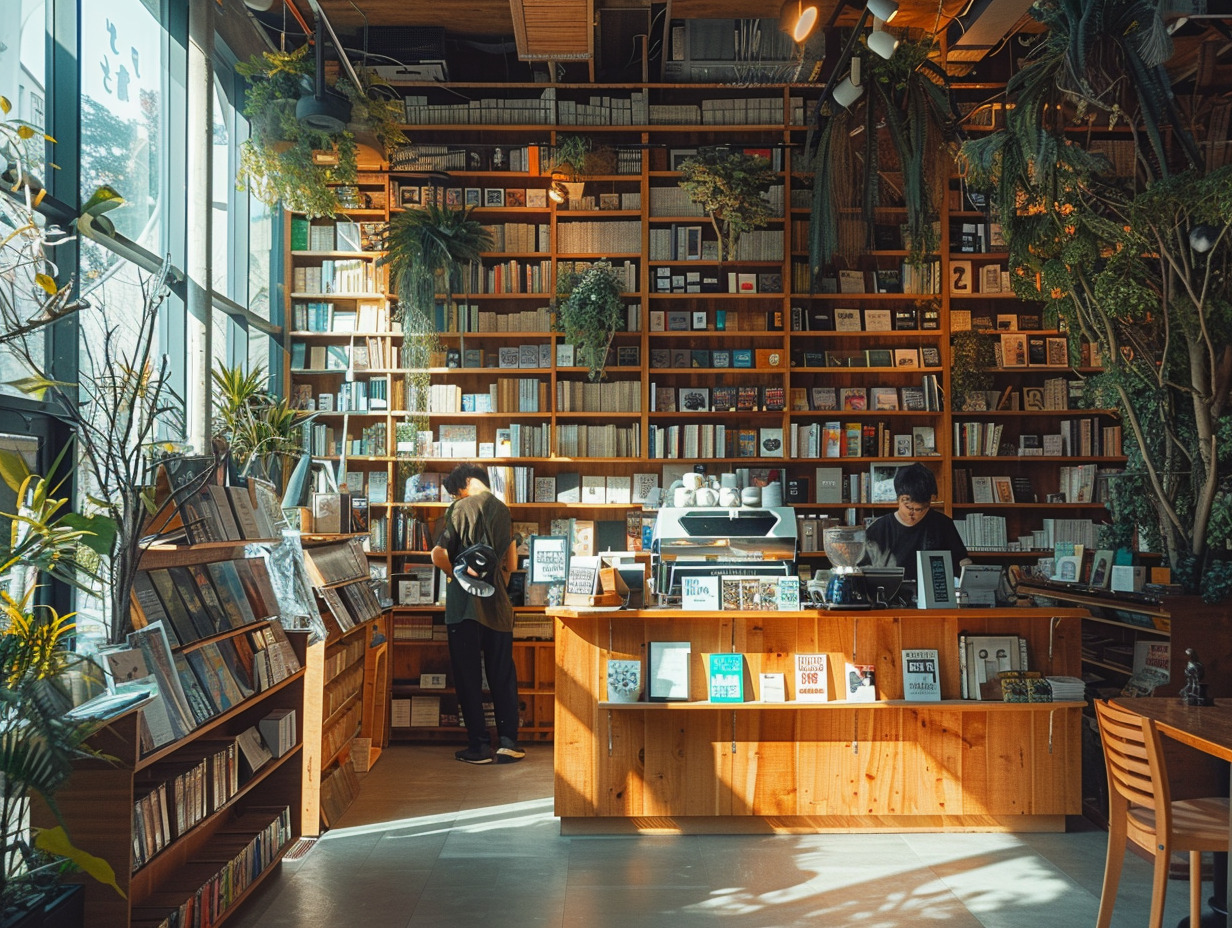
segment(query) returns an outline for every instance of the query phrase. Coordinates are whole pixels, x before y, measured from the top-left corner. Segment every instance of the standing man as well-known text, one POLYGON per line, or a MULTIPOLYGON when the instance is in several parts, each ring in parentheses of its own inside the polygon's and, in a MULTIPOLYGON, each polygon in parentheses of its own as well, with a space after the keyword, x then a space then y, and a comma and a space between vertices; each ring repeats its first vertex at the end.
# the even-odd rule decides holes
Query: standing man
POLYGON ((932 500, 937 492, 936 478, 930 469, 918 462, 897 469, 894 479, 898 508, 874 521, 867 529, 868 559, 876 566, 901 566, 904 570, 904 580, 916 580, 917 565, 916 552, 924 550, 947 550, 951 552, 953 568, 957 571, 962 564, 971 564, 967 549, 952 520, 943 513, 931 508, 932 500))
POLYGON ((468 732, 468 748, 454 753, 457 760, 473 764, 512 763, 526 756, 518 743, 519 703, 513 653, 513 612, 506 588, 510 573, 516 565, 516 547, 513 539, 509 508, 491 493, 486 469, 476 463, 459 464, 442 482, 445 489, 455 500, 446 513, 443 533, 431 553, 432 561, 447 577, 445 618, 456 696, 468 732), (483 672, 485 668, 500 742, 494 756, 483 708, 483 672), (453 575, 460 562, 470 562, 467 550, 476 545, 489 545, 494 555, 485 562, 482 551, 471 566, 461 566, 472 593, 453 575))

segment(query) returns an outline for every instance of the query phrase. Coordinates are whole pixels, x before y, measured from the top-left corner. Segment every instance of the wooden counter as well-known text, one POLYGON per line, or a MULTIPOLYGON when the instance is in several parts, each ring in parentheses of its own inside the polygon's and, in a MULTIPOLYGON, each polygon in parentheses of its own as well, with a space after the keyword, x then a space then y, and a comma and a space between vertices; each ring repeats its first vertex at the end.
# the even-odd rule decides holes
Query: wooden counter
POLYGON ((711 833, 865 831, 1064 831, 1065 815, 1080 812, 1080 702, 1012 704, 959 700, 958 634, 1019 634, 1028 640, 1030 668, 1056 674, 1079 675, 1081 610, 1071 608, 797 612, 643 610, 604 612, 550 608, 556 631, 555 806, 564 833, 711 833), (837 693, 844 660, 875 665, 878 703, 710 703, 704 653, 735 652, 745 654, 745 693, 751 700, 759 672, 784 672, 791 693, 795 653, 828 653, 831 694, 837 693), (642 660, 644 681, 648 641, 690 641, 690 699, 686 702, 606 702, 607 658, 642 660), (901 650, 928 647, 938 650, 943 700, 937 703, 902 700, 901 650))

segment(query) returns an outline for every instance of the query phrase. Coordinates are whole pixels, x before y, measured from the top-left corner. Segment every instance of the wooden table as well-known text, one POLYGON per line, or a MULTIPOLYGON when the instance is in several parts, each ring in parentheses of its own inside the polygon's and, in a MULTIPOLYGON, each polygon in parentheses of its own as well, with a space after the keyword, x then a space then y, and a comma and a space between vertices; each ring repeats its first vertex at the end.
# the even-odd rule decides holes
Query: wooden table
MULTIPOLYGON (((1159 698, 1118 698, 1112 701, 1126 710, 1153 720, 1160 733, 1224 761, 1232 761, 1232 699, 1216 700, 1215 706, 1199 707, 1181 705, 1176 697, 1159 698)), ((1228 885, 1232 888, 1232 854, 1228 854, 1228 885)), ((1232 928, 1232 911, 1227 918, 1228 928, 1232 928)), ((1229 844, 1232 848, 1232 822, 1230 822, 1229 844)))

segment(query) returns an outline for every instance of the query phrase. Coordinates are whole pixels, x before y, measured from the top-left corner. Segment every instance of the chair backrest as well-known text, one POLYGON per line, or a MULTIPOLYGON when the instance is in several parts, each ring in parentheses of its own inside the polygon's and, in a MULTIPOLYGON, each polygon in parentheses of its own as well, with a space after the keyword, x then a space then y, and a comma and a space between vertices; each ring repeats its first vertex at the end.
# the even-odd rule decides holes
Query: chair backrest
POLYGON ((1168 830, 1170 815, 1170 792, 1159 735, 1153 721, 1102 700, 1095 700, 1095 707, 1109 782, 1110 800, 1114 792, 1132 804, 1153 809, 1156 815, 1157 829, 1162 832, 1168 830))

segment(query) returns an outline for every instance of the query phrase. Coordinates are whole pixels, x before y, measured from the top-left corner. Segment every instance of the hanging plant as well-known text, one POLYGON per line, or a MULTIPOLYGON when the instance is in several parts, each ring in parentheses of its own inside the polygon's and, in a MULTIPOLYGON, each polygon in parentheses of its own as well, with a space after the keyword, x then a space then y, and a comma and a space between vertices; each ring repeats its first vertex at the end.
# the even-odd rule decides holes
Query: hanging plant
POLYGON ((574 346, 578 362, 589 369, 589 379, 596 382, 601 377, 614 333, 624 326, 626 318, 621 281, 613 272, 611 263, 605 259, 596 262, 581 273, 573 272, 562 275, 558 282, 558 301, 555 328, 564 334, 565 341, 574 346))
POLYGON ((401 364, 405 371, 407 423, 417 432, 426 430, 431 361, 443 351, 433 318, 433 308, 439 292, 448 296, 462 288, 462 271, 465 266, 478 261, 482 253, 493 248, 492 236, 467 208, 455 208, 431 204, 423 208, 409 209, 394 215, 387 228, 384 241, 385 254, 376 263, 390 267, 391 286, 399 299, 394 316, 401 324, 403 336, 401 364))
POLYGON ((682 163, 680 184, 693 202, 700 205, 708 213, 719 240, 721 260, 734 260, 739 239, 743 232, 765 226, 771 217, 770 206, 765 196, 777 175, 766 158, 720 148, 705 149, 682 163))
POLYGON ((361 88, 356 88, 350 81, 340 77, 332 88, 351 103, 351 121, 346 129, 334 131, 312 128, 296 118, 296 101, 312 87, 312 65, 306 44, 291 52, 265 52, 236 67, 248 81, 243 112, 251 121, 251 136, 242 143, 237 183, 269 206, 281 202, 286 209, 312 217, 333 215, 341 207, 335 192, 336 185, 354 184, 357 176, 357 148, 354 131, 372 132, 381 148, 382 157, 407 140, 398 125, 404 114, 401 104, 383 91, 384 84, 366 71, 360 71, 361 88))

